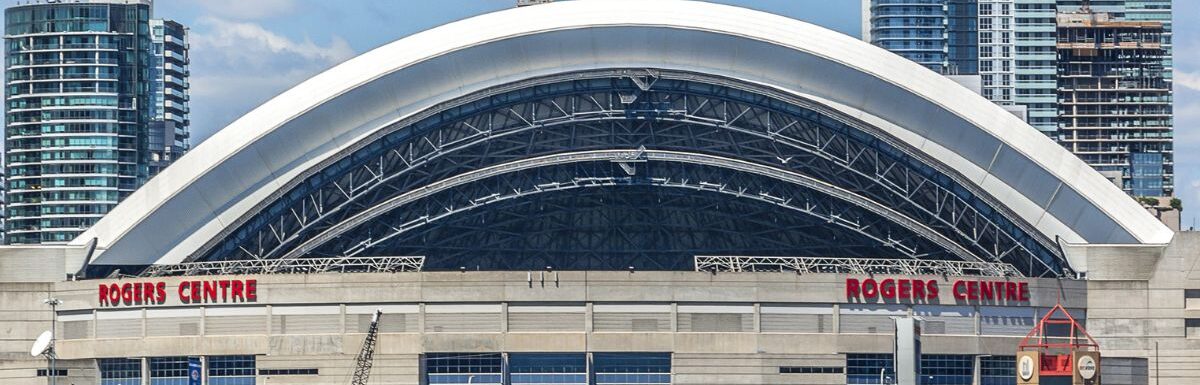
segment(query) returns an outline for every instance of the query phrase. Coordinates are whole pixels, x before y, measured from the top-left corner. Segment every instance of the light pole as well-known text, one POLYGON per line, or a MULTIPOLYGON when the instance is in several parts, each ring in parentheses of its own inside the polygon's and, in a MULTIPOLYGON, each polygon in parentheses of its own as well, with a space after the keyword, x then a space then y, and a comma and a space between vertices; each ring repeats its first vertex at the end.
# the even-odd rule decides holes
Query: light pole
POLYGON ((56 330, 57 318, 57 306, 63 303, 62 301, 53 297, 49 297, 43 302, 51 307, 52 314, 51 333, 51 341, 46 354, 49 362, 49 369, 47 374, 49 385, 56 385, 56 358, 55 343, 57 336, 56 330))

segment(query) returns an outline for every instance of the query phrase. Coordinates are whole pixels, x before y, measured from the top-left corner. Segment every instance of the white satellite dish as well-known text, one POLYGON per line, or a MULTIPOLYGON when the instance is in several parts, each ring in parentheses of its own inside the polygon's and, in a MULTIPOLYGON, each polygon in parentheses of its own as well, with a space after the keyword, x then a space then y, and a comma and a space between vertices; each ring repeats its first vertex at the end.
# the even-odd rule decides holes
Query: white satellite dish
POLYGON ((43 331, 36 339, 31 349, 30 354, 35 357, 39 356, 46 353, 50 350, 50 346, 52 341, 53 335, 50 331, 43 331))

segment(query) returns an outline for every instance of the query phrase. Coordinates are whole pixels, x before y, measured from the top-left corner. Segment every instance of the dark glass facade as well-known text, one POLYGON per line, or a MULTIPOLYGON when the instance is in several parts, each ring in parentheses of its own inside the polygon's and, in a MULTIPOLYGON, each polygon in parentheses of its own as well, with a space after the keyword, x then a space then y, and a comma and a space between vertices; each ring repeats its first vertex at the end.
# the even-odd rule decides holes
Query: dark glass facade
POLYGON ((98 360, 98 365, 100 377, 100 385, 140 385, 142 382, 142 359, 137 359, 112 358, 114 359, 102 359, 98 360))
POLYGON ((177 357, 153 357, 148 359, 150 376, 150 385, 188 385, 188 367, 189 361, 187 356, 179 356, 177 357))
POLYGON ((1016 365, 1015 356, 989 356, 980 358, 980 385, 1011 385, 1016 383, 1016 365))
POLYGON ((569 384, 588 384, 588 376, 587 357, 585 353, 511 353, 509 357, 509 385, 569 384))
POLYGON ((208 357, 208 385, 255 385, 256 381, 256 363, 255 356, 249 355, 238 355, 234 356, 214 356, 208 357))
MULTIPOLYGON (((951 354, 926 354, 921 356, 921 367, 920 384, 925 385, 972 385, 974 380, 976 356, 951 354)), ((847 364, 846 368, 847 384, 891 384, 894 380, 893 354, 847 354, 847 364)), ((1015 384, 1015 358, 1011 356, 982 356, 978 358, 980 365, 980 380, 983 385, 1015 384)))
POLYGON ((669 384, 671 379, 671 353, 645 352, 607 352, 603 353, 481 353, 427 353, 422 358, 422 381, 428 384, 584 384, 633 385, 669 384))
POLYGON ((422 359, 422 366, 424 373, 424 380, 429 384, 502 384, 504 380, 503 362, 505 358, 499 353, 427 353, 422 359))
POLYGON ((671 357, 669 353, 593 353, 593 367, 594 385, 618 385, 669 384, 671 379, 671 357))

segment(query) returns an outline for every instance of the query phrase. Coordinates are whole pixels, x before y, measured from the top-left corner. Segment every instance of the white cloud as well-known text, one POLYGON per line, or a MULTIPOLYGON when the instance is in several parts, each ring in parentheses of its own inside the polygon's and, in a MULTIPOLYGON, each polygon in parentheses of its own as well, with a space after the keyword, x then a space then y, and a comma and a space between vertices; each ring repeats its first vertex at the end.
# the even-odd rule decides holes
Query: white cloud
POLYGON ((223 17, 246 20, 263 18, 271 16, 276 16, 289 13, 296 8, 296 0, 204 0, 197 2, 201 5, 209 12, 223 17))
POLYGON ((1174 73, 1174 83, 1176 86, 1180 86, 1194 90, 1200 91, 1200 72, 1188 72, 1177 70, 1174 73))
POLYGON ((317 43, 308 38, 295 39, 270 30, 257 23, 206 16, 198 19, 191 31, 191 79, 193 144, 199 142, 227 124, 270 98, 332 66, 357 54, 345 40, 335 35, 330 36, 327 43, 317 43))
POLYGON ((318 61, 327 64, 337 63, 353 56, 354 52, 347 42, 339 37, 333 35, 331 43, 327 46, 321 46, 310 40, 296 41, 273 32, 256 23, 231 21, 212 17, 204 17, 199 20, 191 36, 191 42, 196 56, 203 58, 200 54, 219 56, 246 64, 260 66, 268 63, 277 56, 298 56, 309 61, 318 61))

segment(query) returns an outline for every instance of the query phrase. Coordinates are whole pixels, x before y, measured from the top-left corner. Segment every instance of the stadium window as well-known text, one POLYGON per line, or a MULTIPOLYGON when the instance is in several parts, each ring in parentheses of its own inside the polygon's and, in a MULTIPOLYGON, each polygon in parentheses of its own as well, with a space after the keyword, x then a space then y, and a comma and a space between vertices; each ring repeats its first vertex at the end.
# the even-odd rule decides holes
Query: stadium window
POLYGON ((607 353, 593 353, 593 385, 614 385, 637 384, 649 385, 656 384, 670 384, 671 362, 671 353, 631 353, 607 352, 607 353))
POLYGON ((318 375, 318 369, 314 368, 301 368, 297 369, 259 369, 259 375, 268 376, 300 375, 318 375))
MULTIPOLYGON (((68 376, 68 369, 55 369, 54 372, 56 377, 64 377, 68 376)), ((37 369, 36 377, 47 377, 48 369, 37 369)))
POLYGON ((801 366, 784 366, 780 368, 780 374, 840 374, 844 373, 844 367, 823 367, 801 366))

